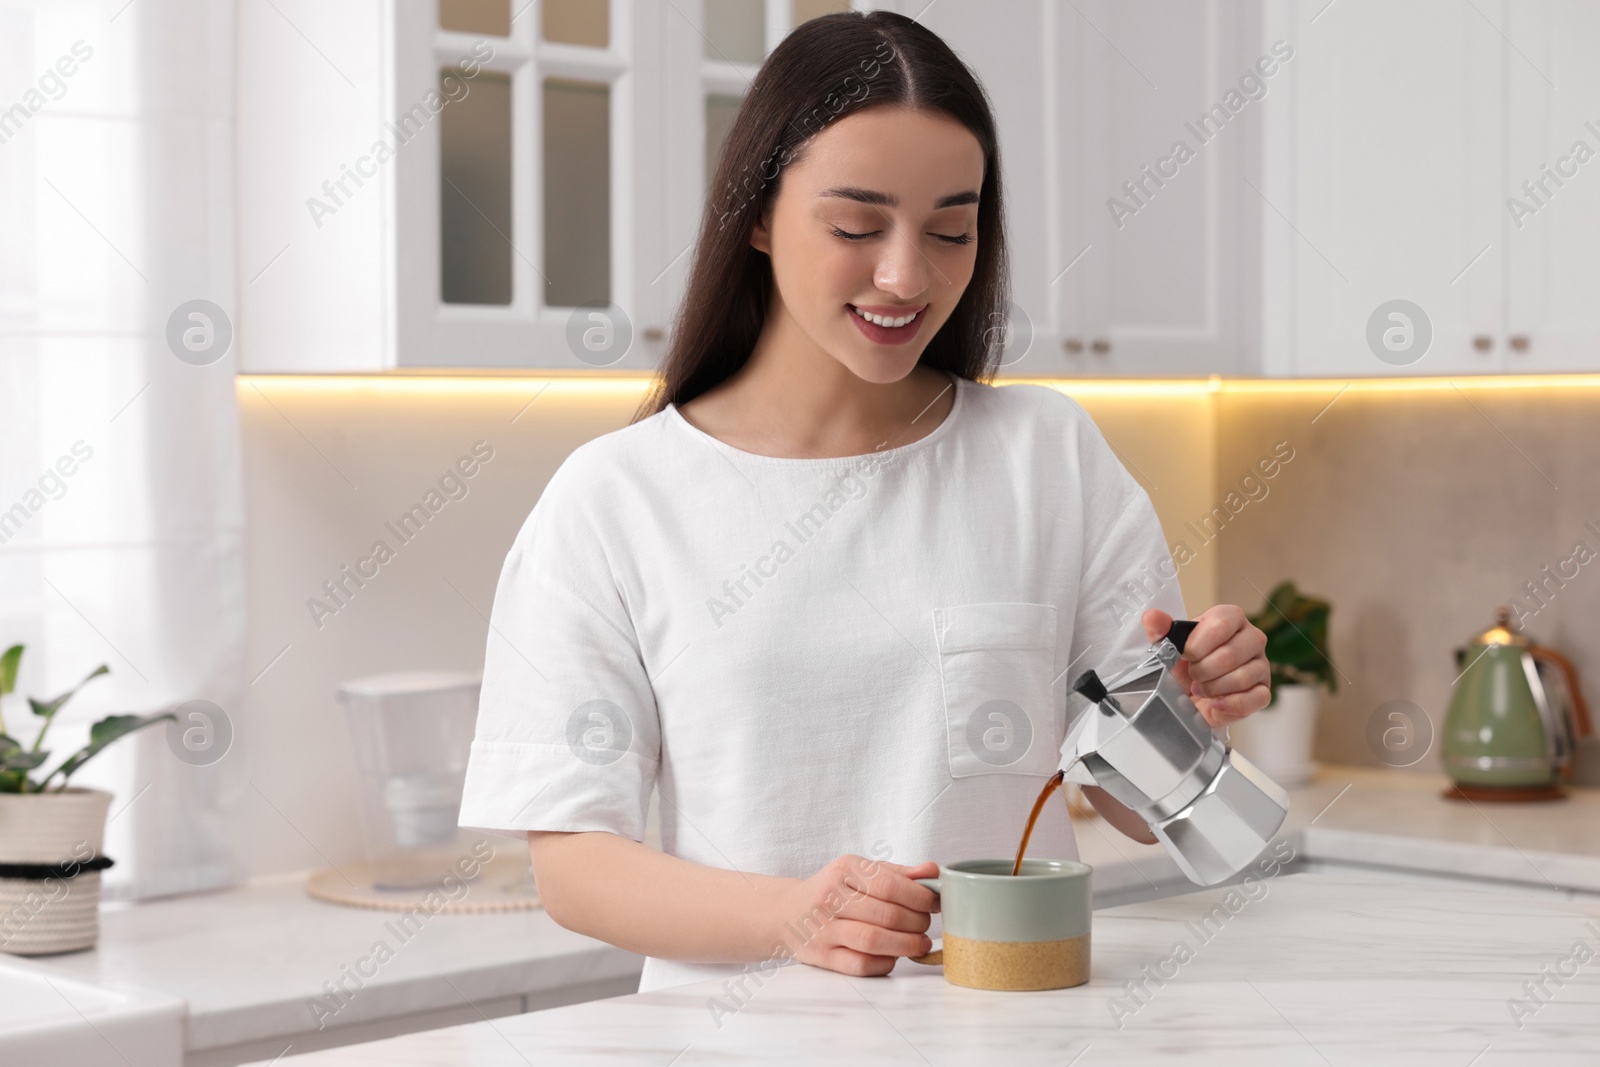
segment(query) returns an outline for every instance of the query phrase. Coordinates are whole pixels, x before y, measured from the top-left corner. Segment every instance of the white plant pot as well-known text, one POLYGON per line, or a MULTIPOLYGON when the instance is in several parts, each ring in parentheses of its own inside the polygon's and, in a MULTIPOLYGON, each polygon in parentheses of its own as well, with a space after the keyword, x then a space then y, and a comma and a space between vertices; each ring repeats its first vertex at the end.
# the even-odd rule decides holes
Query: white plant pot
POLYGON ((1320 690, 1316 685, 1285 684, 1277 686, 1277 694, 1273 703, 1241 720, 1229 724, 1230 744, 1281 786, 1290 787, 1306 784, 1313 777, 1316 766, 1312 758, 1320 690))
POLYGON ((0 794, 0 864, 69 864, 67 873, 38 878, 0 877, 0 950, 17 955, 37 955, 91 948, 97 941, 101 875, 99 870, 82 871, 75 866, 101 855, 106 818, 113 795, 106 791, 72 787, 58 793, 0 794))

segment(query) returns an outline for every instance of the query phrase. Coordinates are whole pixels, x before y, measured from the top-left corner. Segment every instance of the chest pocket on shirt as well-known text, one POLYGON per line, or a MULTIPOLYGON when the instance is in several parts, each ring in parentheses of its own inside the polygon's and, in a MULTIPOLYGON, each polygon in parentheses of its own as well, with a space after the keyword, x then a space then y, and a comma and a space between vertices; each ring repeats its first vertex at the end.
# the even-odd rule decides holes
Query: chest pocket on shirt
POLYGON ((1050 775, 1059 767, 1062 727, 1052 695, 1055 668, 1056 612, 1054 605, 1019 602, 994 602, 934 608, 933 614, 946 719, 949 763, 953 778, 996 773, 1050 775))

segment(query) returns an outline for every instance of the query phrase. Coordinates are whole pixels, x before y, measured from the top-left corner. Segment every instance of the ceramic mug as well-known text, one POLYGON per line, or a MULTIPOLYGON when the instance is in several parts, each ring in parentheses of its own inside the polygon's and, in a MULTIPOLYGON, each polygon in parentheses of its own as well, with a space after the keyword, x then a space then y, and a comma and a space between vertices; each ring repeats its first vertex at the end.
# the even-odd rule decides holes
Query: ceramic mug
POLYGON ((910 959, 916 963, 943 964, 946 980, 954 985, 991 990, 1040 990, 1066 988, 1087 982, 1090 968, 1091 866, 1078 861, 1024 858, 1020 873, 1012 877, 1013 859, 966 860, 944 866, 938 878, 916 880, 940 895, 943 930, 942 949, 910 959))

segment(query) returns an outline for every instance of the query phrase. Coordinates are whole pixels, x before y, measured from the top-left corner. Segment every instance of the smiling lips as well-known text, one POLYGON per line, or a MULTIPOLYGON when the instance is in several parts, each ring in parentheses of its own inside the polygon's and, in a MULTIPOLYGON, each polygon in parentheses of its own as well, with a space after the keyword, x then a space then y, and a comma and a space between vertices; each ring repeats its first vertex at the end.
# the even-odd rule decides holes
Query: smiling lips
POLYGON ((882 344, 900 344, 910 340, 918 331, 925 311, 929 305, 922 305, 915 308, 907 307, 881 306, 862 307, 848 304, 852 321, 872 341, 882 344))
POLYGON ((870 306, 854 305, 846 305, 856 312, 869 315, 881 325, 892 326, 921 313, 928 305, 906 306, 874 305, 870 306))

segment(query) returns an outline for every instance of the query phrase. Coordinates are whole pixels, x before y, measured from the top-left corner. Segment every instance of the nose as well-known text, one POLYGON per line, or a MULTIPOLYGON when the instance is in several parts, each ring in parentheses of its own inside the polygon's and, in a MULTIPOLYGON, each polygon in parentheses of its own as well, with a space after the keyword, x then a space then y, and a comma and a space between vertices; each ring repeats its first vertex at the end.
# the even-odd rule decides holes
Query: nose
POLYGON ((918 234, 886 219, 892 228, 889 238, 882 246, 883 250, 875 268, 874 281, 877 288, 907 302, 927 291, 933 268, 918 244, 918 234))

